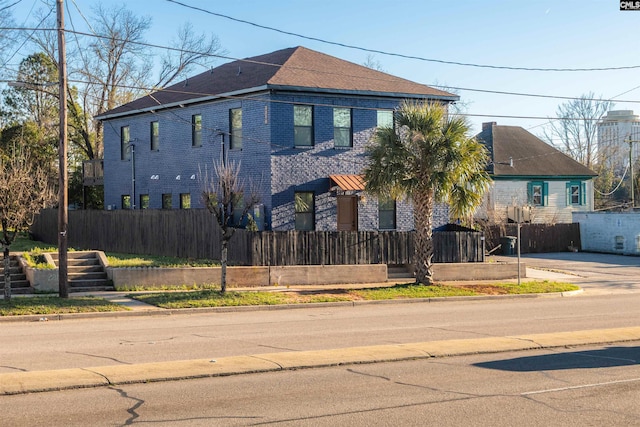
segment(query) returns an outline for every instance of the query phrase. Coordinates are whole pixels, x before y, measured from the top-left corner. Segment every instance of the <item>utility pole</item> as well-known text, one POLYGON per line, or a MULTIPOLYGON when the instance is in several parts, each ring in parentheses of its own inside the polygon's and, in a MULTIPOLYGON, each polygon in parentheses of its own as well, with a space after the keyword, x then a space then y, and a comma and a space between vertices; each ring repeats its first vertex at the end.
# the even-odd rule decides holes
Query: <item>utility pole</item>
POLYGON ((59 145, 58 149, 59 161, 59 179, 58 222, 58 258, 59 280, 59 296, 62 298, 68 298, 68 238, 67 234, 68 228, 68 193, 67 184, 68 180, 67 163, 67 82, 66 51, 64 28, 64 7, 63 0, 57 0, 57 20, 58 42, 59 104, 59 145))

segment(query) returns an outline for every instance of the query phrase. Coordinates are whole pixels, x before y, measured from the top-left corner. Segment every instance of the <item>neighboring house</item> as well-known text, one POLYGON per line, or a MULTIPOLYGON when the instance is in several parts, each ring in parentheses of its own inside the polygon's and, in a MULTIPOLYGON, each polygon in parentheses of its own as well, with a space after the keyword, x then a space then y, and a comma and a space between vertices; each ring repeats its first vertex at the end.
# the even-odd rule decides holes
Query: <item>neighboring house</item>
MULTIPOLYGON (((211 177, 213 163, 221 160, 241 164, 241 176, 259 187, 262 205, 255 213, 259 224, 274 230, 409 230, 413 229, 412 204, 403 201, 381 200, 363 194, 363 183, 360 174, 366 162, 364 149, 377 125, 393 125, 393 111, 403 99, 424 100, 448 103, 459 99, 456 95, 358 65, 302 47, 295 47, 228 63, 107 112, 98 117, 104 124, 104 182, 105 206, 109 209, 154 209, 201 208, 202 181, 207 173, 211 177)), ((447 223, 448 215, 446 207, 440 207, 434 219, 435 226, 447 223)))
POLYGON ((498 126, 495 122, 483 123, 482 132, 475 137, 486 146, 490 154, 489 172, 493 180, 492 188, 487 192, 483 206, 476 214, 476 218, 487 220, 492 223, 516 222, 515 207, 523 208, 525 221, 535 223, 572 223, 572 212, 592 211, 594 206, 594 195, 593 178, 598 174, 538 138, 521 127, 513 126, 498 126))

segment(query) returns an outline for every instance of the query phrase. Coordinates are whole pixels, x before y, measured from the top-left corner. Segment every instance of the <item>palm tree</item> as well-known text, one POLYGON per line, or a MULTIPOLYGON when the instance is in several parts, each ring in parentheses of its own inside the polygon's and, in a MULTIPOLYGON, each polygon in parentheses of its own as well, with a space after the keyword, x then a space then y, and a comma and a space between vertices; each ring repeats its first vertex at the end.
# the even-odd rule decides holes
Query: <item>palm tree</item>
POLYGON ((395 127, 381 127, 377 129, 371 144, 367 147, 368 165, 364 170, 365 190, 371 194, 395 199, 406 198, 413 202, 414 210, 416 283, 433 284, 431 267, 433 253, 432 228, 434 203, 449 203, 451 216, 458 218, 468 216, 478 207, 491 180, 485 170, 488 159, 487 151, 484 146, 468 135, 469 126, 464 117, 448 116, 447 107, 439 103, 425 103, 404 101, 395 113, 395 127))

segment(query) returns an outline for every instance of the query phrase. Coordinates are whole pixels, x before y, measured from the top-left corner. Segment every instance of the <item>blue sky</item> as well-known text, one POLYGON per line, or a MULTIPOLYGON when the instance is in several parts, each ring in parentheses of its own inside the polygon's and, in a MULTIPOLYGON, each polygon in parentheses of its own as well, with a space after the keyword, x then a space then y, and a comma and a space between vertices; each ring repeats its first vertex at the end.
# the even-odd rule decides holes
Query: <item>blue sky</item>
MULTIPOLYGON (((640 51, 637 46, 640 18, 640 11, 619 11, 619 0, 532 0, 527 2, 500 0, 471 1, 423 0, 273 0, 269 1, 249 0, 222 1, 200 0, 179 0, 184 3, 221 14, 294 33, 325 40, 393 53, 445 61, 527 68, 594 68, 640 66, 640 51)), ((424 84, 490 91, 517 92, 537 95, 574 97, 591 92, 598 96, 639 102, 618 102, 614 108, 640 111, 640 67, 629 70, 577 72, 524 71, 464 66, 373 54, 386 72, 424 84)), ((197 30, 216 34, 229 57, 242 58, 300 45, 360 64, 367 60, 368 52, 283 34, 190 9, 164 0, 139 0, 127 2, 127 8, 153 19, 146 41, 166 46, 181 24, 189 20, 197 30)), ((539 135, 545 122, 531 117, 554 117, 557 106, 564 100, 537 97, 511 96, 467 90, 457 90, 466 106, 474 132, 479 131, 483 121, 496 121, 500 124, 521 126, 539 135)), ((96 0, 65 0, 76 28, 82 27, 82 18, 78 15, 76 6, 88 17, 96 0)), ((23 22, 34 4, 39 7, 41 0, 22 0, 14 9, 14 17, 19 24, 23 22)), ((105 5, 121 5, 122 1, 100 0, 105 5)))

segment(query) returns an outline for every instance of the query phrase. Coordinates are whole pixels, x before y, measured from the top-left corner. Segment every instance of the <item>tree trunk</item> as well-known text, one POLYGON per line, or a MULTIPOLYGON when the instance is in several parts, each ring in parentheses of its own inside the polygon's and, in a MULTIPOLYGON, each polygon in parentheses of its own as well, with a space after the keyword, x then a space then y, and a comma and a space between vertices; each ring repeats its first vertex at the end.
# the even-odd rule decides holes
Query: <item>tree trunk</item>
POLYGON ((11 297, 11 279, 10 264, 10 260, 9 247, 5 245, 4 252, 4 298, 5 302, 10 301, 11 297))
POLYGON ((224 238, 222 239, 221 258, 221 293, 225 294, 226 290, 226 271, 227 265, 228 243, 228 239, 224 238))
POLYGON ((418 191, 413 195, 415 230, 415 255, 414 259, 415 265, 416 282, 428 285, 433 284, 432 262, 433 250, 432 229, 434 196, 431 190, 418 191))

